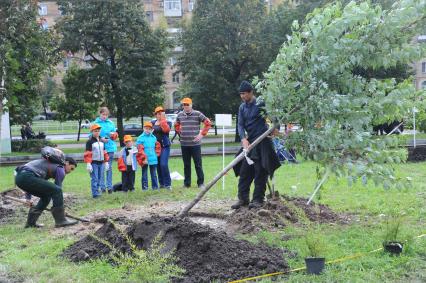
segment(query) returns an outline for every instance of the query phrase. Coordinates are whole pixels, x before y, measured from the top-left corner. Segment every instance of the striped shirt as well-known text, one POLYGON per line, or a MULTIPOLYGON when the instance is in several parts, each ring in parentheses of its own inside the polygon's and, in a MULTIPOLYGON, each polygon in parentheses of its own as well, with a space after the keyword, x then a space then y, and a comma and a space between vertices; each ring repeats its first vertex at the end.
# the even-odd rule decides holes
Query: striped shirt
POLYGON ((190 113, 186 113, 183 111, 179 112, 176 119, 176 123, 179 123, 181 126, 180 140, 181 146, 194 146, 201 145, 201 141, 195 142, 194 139, 200 132, 200 123, 204 122, 207 118, 202 112, 193 109, 190 113))

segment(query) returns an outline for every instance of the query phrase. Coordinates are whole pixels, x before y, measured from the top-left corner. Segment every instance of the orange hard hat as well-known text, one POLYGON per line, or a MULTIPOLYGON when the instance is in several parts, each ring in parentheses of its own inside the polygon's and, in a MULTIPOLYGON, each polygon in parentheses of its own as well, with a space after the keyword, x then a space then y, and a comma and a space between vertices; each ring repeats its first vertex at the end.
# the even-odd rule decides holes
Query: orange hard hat
POLYGON ((153 126, 151 122, 144 122, 143 128, 144 127, 148 127, 152 128, 153 126))
POLYGON ((186 97, 182 99, 181 102, 183 104, 192 104, 192 99, 188 97, 186 97))
POLYGON ((159 106, 155 108, 154 113, 155 114, 159 112, 164 112, 164 108, 161 106, 159 106))
POLYGON ((133 141, 133 139, 131 135, 124 135, 123 140, 124 138, 124 142, 133 141))
POLYGON ((97 129, 100 129, 102 127, 98 124, 93 124, 90 126, 90 130, 91 132, 97 129))

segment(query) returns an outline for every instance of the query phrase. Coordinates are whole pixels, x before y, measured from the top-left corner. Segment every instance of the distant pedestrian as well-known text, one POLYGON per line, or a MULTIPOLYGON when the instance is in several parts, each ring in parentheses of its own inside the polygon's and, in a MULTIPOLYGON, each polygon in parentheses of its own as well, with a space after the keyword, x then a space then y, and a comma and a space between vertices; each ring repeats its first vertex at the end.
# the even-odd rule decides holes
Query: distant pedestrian
POLYGON ((27 121, 25 128, 25 133, 26 139, 33 139, 35 138, 35 134, 32 128, 30 123, 28 122, 27 121))
POLYGON ((134 183, 135 185, 135 173, 137 170, 137 161, 136 157, 138 152, 137 148, 133 144, 133 138, 129 135, 125 135, 124 138, 125 147, 121 151, 119 155, 118 162, 118 168, 122 175, 122 186, 121 191, 127 192, 128 191, 135 191, 134 183))
POLYGON ((151 122, 144 122, 144 132, 137 138, 136 144, 138 151, 138 161, 142 168, 142 190, 148 190, 148 167, 150 172, 152 189, 154 190, 158 189, 158 181, 156 171, 157 171, 158 157, 161 153, 161 146, 156 137, 153 135, 152 131, 153 126, 151 122))
POLYGON ((89 139, 86 144, 86 150, 84 154, 84 162, 87 164, 86 168, 90 175, 91 179, 91 189, 92 197, 95 198, 99 197, 102 184, 104 177, 104 171, 109 169, 109 156, 105 149, 105 144, 101 140, 100 136, 101 128, 98 124, 93 124, 90 128, 91 135, 89 139))
POLYGON ((199 188, 204 188, 204 175, 202 167, 201 146, 201 140, 208 132, 211 127, 211 122, 202 112, 192 109, 192 99, 188 98, 184 98, 181 102, 183 107, 183 111, 179 112, 176 119, 175 128, 176 132, 180 135, 180 139, 182 155, 184 166, 184 187, 189 188, 191 185, 191 156, 194 161, 195 168, 197 176, 197 184, 199 188), (204 128, 200 129, 200 123, 204 123, 204 128))
POLYGON ((26 140, 27 139, 26 134, 26 127, 25 125, 21 125, 20 134, 21 134, 21 138, 22 140, 26 140))
POLYGON ((100 116, 93 122, 101 126, 100 139, 105 145, 105 149, 109 156, 109 162, 108 160, 109 165, 105 175, 106 175, 106 181, 103 177, 101 184, 101 188, 102 192, 106 192, 108 189, 108 193, 112 193, 112 163, 114 158, 114 154, 117 150, 117 146, 115 140, 117 139, 118 135, 116 131, 117 130, 114 123, 108 118, 110 113, 107 107, 101 107, 99 111, 100 116))
POLYGON ((167 121, 163 107, 160 106, 155 108, 154 113, 156 118, 150 122, 153 124, 153 133, 157 140, 161 146, 161 153, 158 160, 157 171, 160 188, 164 188, 171 189, 171 181, 168 162, 170 154, 170 147, 171 143, 169 137, 169 133, 172 126, 171 122, 167 121))

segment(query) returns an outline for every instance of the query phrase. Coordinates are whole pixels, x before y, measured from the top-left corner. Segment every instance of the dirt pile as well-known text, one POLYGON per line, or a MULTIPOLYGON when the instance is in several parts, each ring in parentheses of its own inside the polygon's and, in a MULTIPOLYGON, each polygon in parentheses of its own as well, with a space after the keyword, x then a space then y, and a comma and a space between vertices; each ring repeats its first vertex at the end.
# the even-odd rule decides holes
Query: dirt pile
POLYGON ((110 254, 112 250, 111 245, 115 249, 120 252, 127 253, 131 253, 131 248, 127 240, 121 231, 117 229, 113 223, 108 222, 99 229, 93 235, 89 235, 76 242, 69 247, 63 252, 63 256, 69 258, 71 261, 76 262, 99 258, 106 255, 110 254))
MULTIPOLYGON (((289 269, 283 258, 283 250, 260 245, 255 245, 244 240, 238 240, 231 237, 221 230, 217 231, 209 227, 195 223, 187 219, 182 219, 171 217, 155 217, 134 223, 127 231, 129 237, 138 248, 149 249, 157 235, 161 235, 161 240, 164 244, 164 251, 174 250, 178 260, 177 264, 186 270, 185 278, 173 280, 177 282, 195 282, 228 281, 269 272, 283 271, 289 269)), ((105 255, 108 251, 103 244, 97 243, 89 236, 77 242, 65 251, 64 255, 75 261, 85 260, 105 255), (81 249, 90 256, 81 257, 76 254, 81 254, 81 249)), ((103 227, 95 233, 102 239, 107 239, 109 234, 114 232, 109 229, 114 227, 109 224, 105 224, 110 228, 103 227)), ((125 238, 115 244, 126 246, 125 238)))
POLYGON ((13 219, 15 215, 15 213, 13 209, 5 208, 1 206, 0 207, 0 224, 7 223, 13 219))
POLYGON ((226 218, 226 220, 231 227, 236 231, 242 233, 249 233, 258 232, 264 230, 272 231, 283 228, 289 223, 303 223, 309 221, 323 223, 345 222, 345 217, 333 212, 328 206, 321 204, 317 204, 312 201, 310 205, 306 205, 307 199, 301 198, 296 198, 284 196, 277 196, 265 202, 264 206, 258 209, 249 209, 244 207, 237 210, 226 218))

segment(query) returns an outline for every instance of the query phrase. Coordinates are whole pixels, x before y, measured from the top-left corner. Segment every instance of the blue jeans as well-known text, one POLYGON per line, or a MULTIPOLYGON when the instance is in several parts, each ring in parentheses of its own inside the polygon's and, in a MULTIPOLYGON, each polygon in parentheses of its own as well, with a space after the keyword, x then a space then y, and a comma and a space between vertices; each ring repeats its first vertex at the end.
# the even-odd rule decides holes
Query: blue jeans
POLYGON ((162 148, 161 154, 158 161, 159 163, 157 166, 157 171, 160 187, 170 187, 171 185, 171 181, 168 163, 169 158, 170 154, 170 147, 164 147, 166 148, 162 148))
POLYGON ((102 176, 101 184, 101 188, 104 193, 107 190, 105 189, 112 190, 112 164, 114 156, 114 152, 108 152, 109 158, 109 162, 108 160, 109 165, 109 169, 110 170, 106 171, 106 184, 105 183, 105 178, 103 177, 102 176))
POLYGON ((147 177, 148 167, 149 167, 151 177, 152 189, 158 189, 158 182, 156 173, 157 167, 157 165, 144 165, 142 168, 142 189, 144 190, 148 190, 148 175, 147 177))
POLYGON ((104 165, 102 162, 101 164, 95 163, 93 161, 92 166, 93 170, 91 174, 90 173, 91 179, 91 187, 92 197, 96 197, 100 194, 99 189, 100 188, 101 188, 102 181, 104 178, 104 165))

